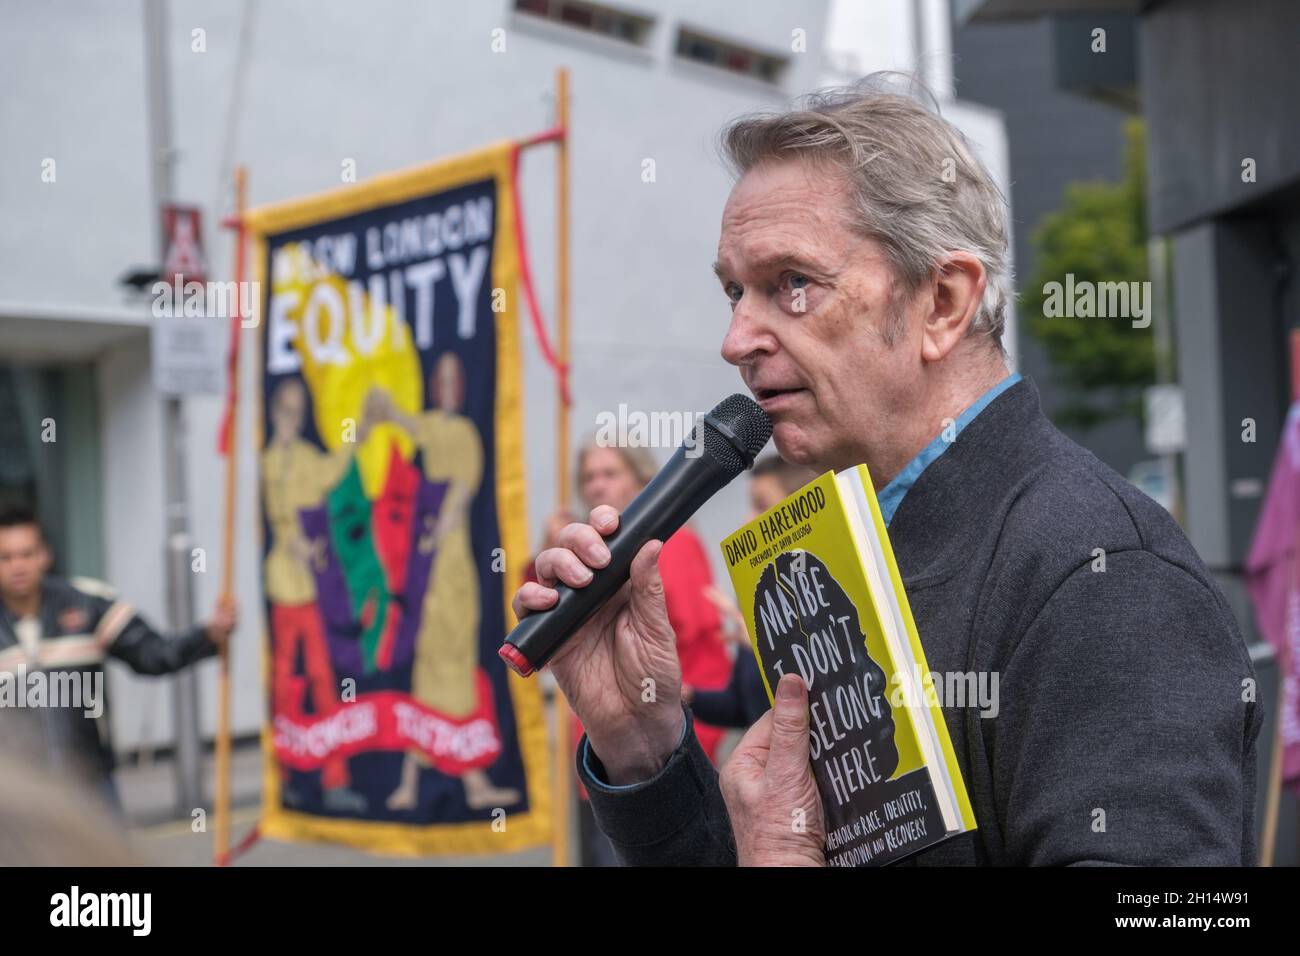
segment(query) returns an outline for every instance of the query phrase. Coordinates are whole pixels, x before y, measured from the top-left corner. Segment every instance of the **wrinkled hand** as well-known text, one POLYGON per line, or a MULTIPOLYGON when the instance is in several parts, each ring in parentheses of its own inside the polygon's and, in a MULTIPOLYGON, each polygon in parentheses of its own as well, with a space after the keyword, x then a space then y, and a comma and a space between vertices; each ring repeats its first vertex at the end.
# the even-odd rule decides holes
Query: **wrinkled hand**
MULTIPOLYGON (((616 785, 642 782, 656 775, 671 757, 683 732, 685 718, 681 706, 681 674, 674 633, 668 620, 658 562, 662 542, 652 541, 643 546, 632 563, 629 581, 557 652, 548 665, 565 697, 586 729, 590 745, 606 769, 608 781, 616 785)), ((611 556, 603 538, 618 529, 619 512, 604 504, 592 510, 588 523, 571 523, 558 532, 558 546, 540 552, 535 563, 539 583, 524 582, 511 603, 517 616, 551 608, 559 596, 552 586, 558 581, 578 590, 592 581, 592 570, 607 566, 611 556)))
POLYGON ((227 643, 238 622, 237 607, 233 598, 227 598, 219 602, 213 614, 205 626, 205 634, 211 642, 219 647, 224 647, 227 643))
POLYGON ((810 766, 808 691, 799 676, 785 675, 778 684, 774 705, 746 734, 721 772, 720 785, 732 824, 740 866, 824 866, 825 832, 821 801, 810 766))

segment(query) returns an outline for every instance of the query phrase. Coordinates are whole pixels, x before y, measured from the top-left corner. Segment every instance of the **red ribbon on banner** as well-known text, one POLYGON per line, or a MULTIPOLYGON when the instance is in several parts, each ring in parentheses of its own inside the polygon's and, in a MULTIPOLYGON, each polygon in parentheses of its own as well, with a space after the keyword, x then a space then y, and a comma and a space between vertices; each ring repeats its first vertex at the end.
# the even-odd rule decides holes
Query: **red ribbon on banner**
POLYGON ((536 296, 527 249, 523 211, 518 187, 519 175, 520 144, 515 144, 511 154, 512 173, 510 182, 515 210, 514 223, 520 281, 533 326, 543 358, 557 375, 561 399, 565 407, 571 406, 569 387, 569 364, 560 361, 550 341, 536 296))
POLYGON ((439 772, 454 776, 493 764, 503 750, 496 722, 491 686, 484 671, 478 670, 478 707, 466 717, 452 717, 434 710, 402 691, 381 691, 365 694, 327 714, 298 717, 282 714, 274 715, 273 738, 277 760, 284 766, 303 771, 318 769, 334 757, 346 758, 365 751, 382 750, 396 751, 419 750, 439 772))

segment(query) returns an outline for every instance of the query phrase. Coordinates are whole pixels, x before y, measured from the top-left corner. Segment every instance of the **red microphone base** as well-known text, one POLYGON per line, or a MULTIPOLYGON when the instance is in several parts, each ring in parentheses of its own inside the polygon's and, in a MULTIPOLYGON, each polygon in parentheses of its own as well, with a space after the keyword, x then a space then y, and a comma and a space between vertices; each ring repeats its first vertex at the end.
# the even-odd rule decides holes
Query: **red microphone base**
POLYGON ((509 643, 504 643, 498 651, 498 655, 511 669, 522 677, 528 677, 534 672, 531 664, 517 648, 509 643))

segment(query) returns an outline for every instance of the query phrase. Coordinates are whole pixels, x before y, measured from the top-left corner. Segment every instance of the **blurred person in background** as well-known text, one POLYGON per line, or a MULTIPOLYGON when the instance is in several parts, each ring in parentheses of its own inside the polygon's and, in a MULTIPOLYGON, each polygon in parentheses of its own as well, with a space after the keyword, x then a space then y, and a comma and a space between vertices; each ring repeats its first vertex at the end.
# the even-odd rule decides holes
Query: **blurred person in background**
MULTIPOLYGON (((748 729, 770 708, 766 688, 752 650, 744 618, 733 597, 717 586, 710 586, 705 592, 719 612, 723 625, 723 636, 734 648, 735 658, 728 684, 720 690, 696 689, 684 677, 682 690, 683 698, 697 719, 711 725, 732 729, 748 729)), ((814 470, 790 463, 772 452, 754 463, 749 482, 751 521, 818 476, 814 470)))
POLYGON ((217 653, 237 624, 234 603, 220 603, 209 621, 178 637, 162 636, 105 584, 88 578, 60 578, 48 574, 53 557, 38 519, 29 508, 13 507, 0 511, 0 705, 13 708, 16 726, 10 730, 8 742, 22 751, 28 762, 82 783, 88 795, 104 801, 120 818, 121 806, 112 776, 115 760, 109 737, 103 663, 109 656, 124 662, 140 675, 169 675, 217 653), (53 693, 55 689, 76 690, 76 700, 65 700, 53 693), (51 688, 49 694, 35 695, 38 688, 51 688))
MULTIPOLYGON (((667 611, 677 635, 677 650, 684 680, 696 689, 711 690, 724 688, 733 665, 722 633, 722 619, 711 594, 716 594, 708 557, 698 536, 688 525, 683 527, 665 542, 660 565, 667 611)), ((587 510, 607 504, 623 511, 659 471, 652 453, 644 447, 602 445, 592 436, 578 449, 576 467, 578 497, 587 510)), ((586 794, 580 785, 580 838, 584 866, 617 865, 612 849, 597 827, 586 801, 586 794)), ((696 732, 705 753, 713 760, 726 730, 706 723, 696 723, 696 732)), ((576 518, 562 510, 547 518, 543 548, 554 547, 554 534, 576 518)), ((573 742, 580 740, 584 731, 575 716, 573 742)), ((535 569, 530 562, 524 580, 537 581, 535 569)))

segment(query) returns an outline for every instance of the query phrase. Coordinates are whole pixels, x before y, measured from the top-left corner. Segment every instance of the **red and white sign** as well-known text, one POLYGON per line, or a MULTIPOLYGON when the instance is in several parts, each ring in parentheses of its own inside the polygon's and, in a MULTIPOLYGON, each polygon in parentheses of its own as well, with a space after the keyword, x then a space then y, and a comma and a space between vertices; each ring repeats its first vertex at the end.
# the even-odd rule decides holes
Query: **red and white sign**
POLYGON ((206 261, 203 250, 201 212, 196 206, 173 205, 163 206, 163 257, 160 277, 163 281, 172 282, 180 275, 179 285, 185 282, 207 282, 206 261))

